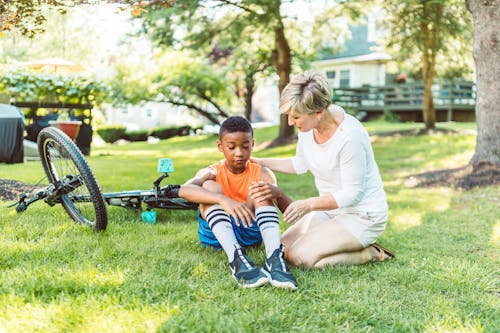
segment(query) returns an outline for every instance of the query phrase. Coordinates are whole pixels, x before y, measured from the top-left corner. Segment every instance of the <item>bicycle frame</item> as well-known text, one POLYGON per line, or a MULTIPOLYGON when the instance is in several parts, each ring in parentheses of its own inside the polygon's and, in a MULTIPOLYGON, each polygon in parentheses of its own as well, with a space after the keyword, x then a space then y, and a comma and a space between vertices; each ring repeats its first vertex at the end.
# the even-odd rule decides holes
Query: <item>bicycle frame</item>
MULTIPOLYGON (((167 172, 154 182, 154 188, 150 190, 136 190, 102 193, 104 200, 108 205, 122 207, 130 209, 142 210, 145 203, 147 211, 155 208, 164 209, 197 210, 198 204, 187 201, 178 196, 178 191, 181 185, 172 184, 159 188, 159 181, 169 176, 167 172)), ((19 212, 25 211, 30 204, 42 199, 51 206, 61 202, 60 197, 69 193, 82 184, 78 177, 66 176, 61 180, 46 187, 31 195, 23 194, 17 202, 8 207, 16 206, 16 211, 19 212)), ((90 196, 73 195, 71 200, 75 202, 92 202, 90 196)))
POLYGON ((171 159, 165 158, 158 160, 158 171, 163 174, 153 182, 153 190, 137 190, 102 193, 92 172, 84 157, 71 139, 61 131, 55 128, 50 127, 42 130, 38 137, 38 146, 41 162, 50 184, 46 187, 37 191, 34 194, 30 193, 21 195, 18 201, 8 207, 16 206, 16 212, 24 212, 30 204, 43 199, 50 207, 60 203, 75 222, 85 224, 98 231, 107 229, 107 214, 106 205, 110 205, 139 210, 146 210, 143 214, 143 221, 156 223, 156 215, 151 210, 156 208, 163 209, 171 209, 196 210, 199 205, 180 198, 178 194, 180 185, 172 184, 160 187, 160 183, 173 171, 173 163, 171 159))

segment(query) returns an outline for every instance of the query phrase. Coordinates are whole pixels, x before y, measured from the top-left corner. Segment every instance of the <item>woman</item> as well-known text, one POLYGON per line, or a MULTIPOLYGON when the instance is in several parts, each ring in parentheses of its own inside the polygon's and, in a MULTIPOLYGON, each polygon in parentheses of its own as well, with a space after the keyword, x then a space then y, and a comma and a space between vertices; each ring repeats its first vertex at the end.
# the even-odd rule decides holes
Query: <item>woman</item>
MULTIPOLYGON (((357 119, 345 113, 342 108, 331 103, 332 99, 331 89, 323 76, 314 72, 306 72, 296 76, 283 90, 280 101, 280 110, 287 114, 289 124, 298 128, 298 140, 295 157, 286 158, 253 158, 256 162, 275 171, 294 174, 302 174, 310 170, 314 177, 319 196, 295 201, 289 204, 283 215, 286 222, 292 224, 281 237, 285 248, 285 256, 290 263, 307 267, 322 267, 339 264, 361 264, 374 260, 384 260, 394 257, 390 251, 375 243, 376 239, 385 229, 388 218, 388 207, 382 182, 367 132, 357 119)), ((280 190, 261 183, 253 185, 250 194, 254 199, 280 196, 280 190)))

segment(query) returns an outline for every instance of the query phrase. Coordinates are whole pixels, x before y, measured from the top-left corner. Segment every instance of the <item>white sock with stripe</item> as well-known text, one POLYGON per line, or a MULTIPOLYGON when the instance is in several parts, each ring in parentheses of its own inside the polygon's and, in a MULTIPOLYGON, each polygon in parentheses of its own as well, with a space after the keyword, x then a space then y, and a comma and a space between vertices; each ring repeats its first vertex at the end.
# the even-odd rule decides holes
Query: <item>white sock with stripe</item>
POLYGON ((219 205, 214 205, 205 210, 205 216, 209 226, 215 236, 221 245, 227 256, 230 263, 234 260, 234 256, 235 248, 241 248, 237 240, 233 230, 229 214, 223 210, 223 208, 219 205))
POLYGON ((258 226, 262 236, 266 251, 266 257, 269 258, 276 249, 278 249, 281 243, 280 238, 280 229, 278 213, 276 207, 272 206, 263 206, 256 209, 255 212, 258 226))

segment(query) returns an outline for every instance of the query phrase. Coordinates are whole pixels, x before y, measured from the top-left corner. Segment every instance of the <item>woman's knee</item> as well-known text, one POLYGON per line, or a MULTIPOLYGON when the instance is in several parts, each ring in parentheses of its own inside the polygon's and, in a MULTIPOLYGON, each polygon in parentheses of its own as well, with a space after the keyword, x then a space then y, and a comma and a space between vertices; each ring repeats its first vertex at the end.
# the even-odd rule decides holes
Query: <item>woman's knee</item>
POLYGON ((285 257, 289 263, 295 266, 300 266, 308 268, 313 268, 318 260, 318 258, 313 254, 304 249, 301 249, 300 246, 291 246, 285 253, 285 257))

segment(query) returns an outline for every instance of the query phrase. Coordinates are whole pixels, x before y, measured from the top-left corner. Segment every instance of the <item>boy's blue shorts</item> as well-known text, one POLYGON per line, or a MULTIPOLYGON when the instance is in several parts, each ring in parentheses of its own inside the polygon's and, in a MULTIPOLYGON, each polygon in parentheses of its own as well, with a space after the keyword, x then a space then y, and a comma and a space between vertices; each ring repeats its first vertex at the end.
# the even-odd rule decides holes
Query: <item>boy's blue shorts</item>
MULTIPOLYGON (((245 228, 240 222, 240 228, 236 225, 232 216, 230 216, 232 226, 237 240, 242 247, 245 247, 259 245, 262 241, 262 237, 258 226, 255 221, 252 226, 245 228)), ((198 235, 201 243, 203 247, 211 246, 216 248, 221 249, 222 247, 209 227, 208 222, 203 219, 199 210, 198 211, 198 235)))

